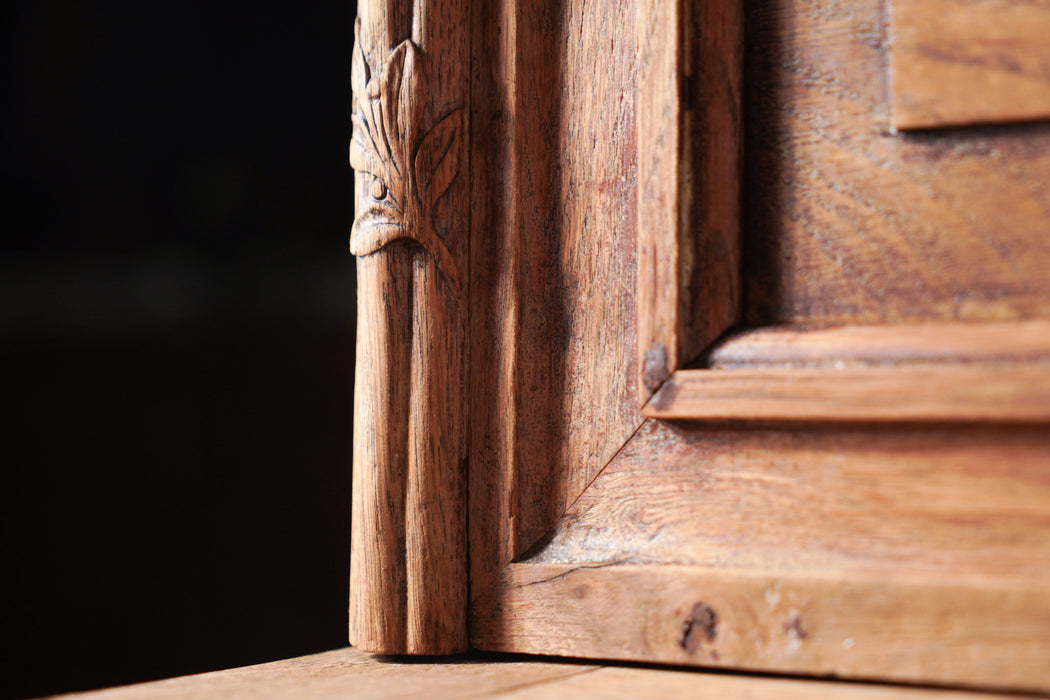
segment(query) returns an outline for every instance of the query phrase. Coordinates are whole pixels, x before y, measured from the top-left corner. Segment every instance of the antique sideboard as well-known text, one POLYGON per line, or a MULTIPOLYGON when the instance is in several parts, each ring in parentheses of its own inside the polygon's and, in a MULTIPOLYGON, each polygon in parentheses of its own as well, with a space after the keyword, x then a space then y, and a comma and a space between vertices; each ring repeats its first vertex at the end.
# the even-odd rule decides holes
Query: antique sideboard
POLYGON ((349 247, 358 258, 358 319, 351 569, 351 644, 382 654, 444 654, 469 648, 793 674, 1050 691, 1050 40, 1050 6, 1044 0, 759 0, 417 0, 413 3, 361 0, 352 65, 356 218, 349 247))

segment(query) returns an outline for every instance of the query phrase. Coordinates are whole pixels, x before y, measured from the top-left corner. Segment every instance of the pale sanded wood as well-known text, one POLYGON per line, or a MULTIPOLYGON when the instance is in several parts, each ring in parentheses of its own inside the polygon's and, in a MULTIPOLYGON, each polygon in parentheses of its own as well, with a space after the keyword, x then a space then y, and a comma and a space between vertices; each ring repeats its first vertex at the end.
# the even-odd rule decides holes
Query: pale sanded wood
POLYGON ((451 662, 405 663, 373 657, 354 649, 345 649, 253 666, 59 697, 98 699, 142 698, 146 700, 222 698, 243 699, 268 698, 302 698, 306 700, 404 698, 437 699, 442 698, 527 697, 531 698, 600 697, 606 698, 673 697, 719 700, 727 697, 781 700, 818 697, 833 700, 895 700, 915 697, 933 700, 991 700, 1001 696, 952 690, 716 674, 691 671, 610 667, 570 663, 460 658, 451 662))
POLYGON ((1050 360, 1050 320, 1036 319, 1027 321, 970 323, 931 322, 889 325, 842 325, 827 327, 804 327, 788 326, 757 328, 739 332, 722 340, 703 358, 703 367, 721 369, 782 366, 799 367, 883 366, 913 363, 971 363, 1022 364, 1050 360))
POLYGON ((483 601, 477 611, 501 619, 479 638, 488 648, 742 669, 889 679, 906 681, 948 679, 954 682, 1001 688, 1050 688, 1050 670, 1044 653, 1050 641, 1050 602, 1043 582, 901 579, 888 572, 863 576, 774 573, 677 566, 549 564, 512 564, 504 573, 505 586, 499 601, 483 601), (646 591, 644 605, 639 602, 639 591, 646 591))
MULTIPOLYGON (((999 320, 1050 317, 1050 167, 1050 122, 1004 127, 893 135, 891 117, 889 19, 896 2, 813 3, 806 0, 771 0, 749 8, 747 19, 745 174, 742 247, 744 324, 750 327, 784 323, 856 323, 999 320)), ((992 8, 1022 3, 975 2, 958 5, 992 8)), ((951 21, 943 16, 927 26, 951 21)))
POLYGON ((373 652, 426 654, 447 653, 466 649, 466 449, 464 380, 468 235, 467 116, 469 36, 465 3, 449 0, 418 0, 412 7, 367 0, 360 3, 352 63, 353 125, 350 159, 355 171, 356 216, 350 240, 351 252, 358 256, 358 335, 355 398, 351 565, 350 638, 355 645, 373 652))
POLYGON ((637 397, 636 224, 635 160, 636 9, 632 0, 608 2, 500 2, 474 2, 475 57, 472 90, 471 391, 475 408, 471 413, 470 480, 472 591, 483 590, 488 575, 534 544, 642 423, 637 397))
POLYGON ((65 696, 101 700, 131 698, 147 700, 213 698, 247 699, 264 698, 294 698, 306 700, 343 699, 364 700, 396 697, 421 699, 489 697, 596 670, 596 666, 525 661, 493 662, 459 657, 446 662, 406 663, 394 659, 378 657, 351 648, 257 665, 65 696))
POLYGON ((879 367, 777 368, 717 370, 680 370, 664 383, 643 410, 646 416, 668 420, 695 419, 860 421, 1050 421, 1050 362, 1022 365, 919 365, 879 367))
POLYGON ((1013 697, 973 691, 939 689, 750 676, 733 674, 700 674, 694 671, 683 671, 606 667, 592 672, 555 680, 532 687, 511 692, 501 697, 516 698, 552 698, 597 697, 610 699, 665 698, 694 698, 702 700, 811 700, 818 698, 829 700, 901 700, 913 698, 920 700, 976 700, 1013 697))
POLYGON ((637 115, 638 240, 639 390, 643 402, 676 368, 683 366, 735 321, 739 296, 739 212, 741 157, 741 95, 743 8, 740 2, 696 2, 643 0, 639 6, 637 115))
POLYGON ((1001 122, 1050 118, 1050 4, 1040 0, 1002 0, 995 2, 968 2, 964 0, 893 0, 891 5, 893 21, 892 56, 894 125, 899 129, 927 128, 988 122, 1001 122))

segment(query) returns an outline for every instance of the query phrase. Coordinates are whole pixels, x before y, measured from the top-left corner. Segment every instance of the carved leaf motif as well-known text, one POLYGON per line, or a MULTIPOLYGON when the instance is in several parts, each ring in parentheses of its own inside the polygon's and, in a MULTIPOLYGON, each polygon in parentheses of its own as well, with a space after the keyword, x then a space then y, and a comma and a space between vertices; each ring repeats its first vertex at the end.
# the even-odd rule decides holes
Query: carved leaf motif
POLYGON ((462 118, 462 110, 456 110, 447 116, 425 136, 416 155, 415 162, 416 177, 426 195, 426 201, 432 207, 450 187, 459 170, 459 134, 462 118))
POLYGON ((427 88, 423 53, 409 40, 403 41, 389 53, 378 75, 366 62, 359 19, 355 26, 356 39, 351 70, 354 109, 350 161, 354 169, 372 177, 351 231, 350 249, 355 256, 371 255, 397 239, 406 238, 413 240, 434 256, 439 269, 456 297, 460 298, 462 287, 460 271, 448 248, 436 233, 433 219, 435 203, 448 191, 459 170, 463 109, 456 109, 427 131, 423 127, 427 88))

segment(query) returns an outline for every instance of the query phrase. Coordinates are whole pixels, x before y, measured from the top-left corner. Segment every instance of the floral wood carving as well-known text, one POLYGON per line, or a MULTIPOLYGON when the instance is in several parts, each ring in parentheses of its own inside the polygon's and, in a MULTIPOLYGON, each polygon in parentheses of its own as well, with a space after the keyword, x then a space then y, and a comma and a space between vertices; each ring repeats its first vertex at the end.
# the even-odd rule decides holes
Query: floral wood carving
POLYGON ((406 238, 413 240, 432 255, 455 298, 462 299, 462 277, 458 266, 448 248, 437 234, 434 223, 434 206, 449 189, 459 172, 463 108, 457 108, 426 130, 422 127, 426 109, 427 83, 423 52, 409 39, 392 49, 378 74, 366 61, 361 34, 361 22, 355 23, 355 38, 351 74, 353 101, 353 134, 350 150, 350 164, 357 171, 366 173, 372 178, 365 190, 365 202, 355 219, 351 233, 350 250, 356 256, 366 256, 377 252, 395 240, 406 238))

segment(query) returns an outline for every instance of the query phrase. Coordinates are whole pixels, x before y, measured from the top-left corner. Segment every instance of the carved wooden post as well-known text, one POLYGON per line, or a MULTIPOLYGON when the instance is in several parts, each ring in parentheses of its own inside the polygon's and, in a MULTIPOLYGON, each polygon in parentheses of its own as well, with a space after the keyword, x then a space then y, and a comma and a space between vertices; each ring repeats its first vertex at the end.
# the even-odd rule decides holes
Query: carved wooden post
POLYGON ((353 129, 350 159, 355 171, 356 216, 349 246, 358 259, 358 328, 355 403, 350 623, 350 643, 369 652, 392 654, 442 654, 463 650, 467 647, 464 336, 467 292, 467 100, 468 25, 465 4, 457 0, 360 0, 352 63, 353 129))

